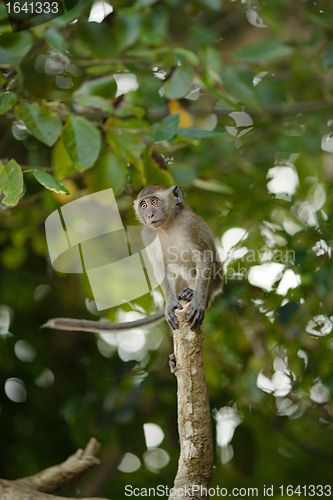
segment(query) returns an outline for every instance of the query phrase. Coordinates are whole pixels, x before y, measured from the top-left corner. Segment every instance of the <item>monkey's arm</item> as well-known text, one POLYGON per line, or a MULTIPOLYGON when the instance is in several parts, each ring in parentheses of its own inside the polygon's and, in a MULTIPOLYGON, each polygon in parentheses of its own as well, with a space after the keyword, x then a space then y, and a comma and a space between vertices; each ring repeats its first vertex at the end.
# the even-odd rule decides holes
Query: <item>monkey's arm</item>
POLYGON ((66 318, 56 318, 48 320, 43 326, 43 328, 48 328, 60 330, 75 331, 85 331, 95 333, 106 333, 124 331, 147 326, 153 326, 162 322, 165 318, 165 310, 163 309, 142 319, 133 321, 120 323, 112 323, 95 321, 66 318))

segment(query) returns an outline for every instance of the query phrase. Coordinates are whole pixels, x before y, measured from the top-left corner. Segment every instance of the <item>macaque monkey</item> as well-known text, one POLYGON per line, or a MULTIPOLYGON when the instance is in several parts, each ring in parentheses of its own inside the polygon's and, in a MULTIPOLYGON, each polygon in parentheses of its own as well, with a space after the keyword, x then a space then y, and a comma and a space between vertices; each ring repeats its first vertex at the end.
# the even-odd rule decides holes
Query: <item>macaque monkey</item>
MULTIPOLYGON (((142 238, 146 248, 151 243, 152 235, 152 229, 157 232, 161 244, 165 277, 161 285, 166 303, 165 309, 140 320, 118 324, 62 318, 50 319, 45 326, 56 329, 89 331, 98 333, 105 332, 126 330, 143 326, 150 326, 160 322, 165 318, 173 330, 177 329, 178 321, 175 313, 175 309, 183 309, 179 300, 190 301, 190 311, 187 320, 193 330, 203 323, 206 310, 210 305, 215 296, 222 291, 222 266, 218 257, 212 234, 205 222, 188 207, 183 201, 182 194, 177 186, 168 187, 161 185, 151 185, 142 189, 134 203, 134 207, 138 220, 145 225, 142 232, 142 238)), ((161 263, 151 250, 148 254, 156 275, 161 263)))
MULTIPOLYGON (((160 185, 153 185, 145 188, 140 192, 134 204, 137 217, 145 226, 142 233, 142 238, 145 245, 149 245, 150 231, 145 228, 152 228, 157 231, 162 249, 165 274, 165 278, 161 285, 166 302, 165 315, 167 321, 174 331, 178 326, 178 321, 175 314, 175 309, 182 309, 179 299, 191 302, 190 313, 187 319, 193 330, 201 325, 206 311, 213 299, 222 289, 222 269, 212 235, 206 223, 183 202, 182 194, 176 185, 170 188, 160 185)), ((159 264, 155 261, 154 254, 147 254, 154 267, 159 264)))

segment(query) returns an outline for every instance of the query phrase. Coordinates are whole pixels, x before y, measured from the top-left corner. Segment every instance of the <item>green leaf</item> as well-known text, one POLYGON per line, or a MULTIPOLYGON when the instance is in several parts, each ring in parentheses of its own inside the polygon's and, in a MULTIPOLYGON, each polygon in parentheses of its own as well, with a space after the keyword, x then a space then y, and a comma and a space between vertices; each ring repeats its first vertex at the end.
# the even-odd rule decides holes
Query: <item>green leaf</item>
POLYGON ((50 28, 45 31, 45 39, 52 45, 59 50, 63 52, 64 52, 69 49, 69 45, 62 34, 58 31, 52 28, 50 28))
POLYGON ((22 120, 33 135, 40 141, 48 146, 52 146, 58 140, 61 130, 62 124, 60 119, 56 113, 52 110, 36 103, 31 104, 25 104, 17 105, 15 109, 18 119, 22 120))
POLYGON ((63 143, 62 137, 61 136, 52 149, 51 158, 51 165, 55 173, 56 177, 62 179, 67 176, 76 174, 77 172, 71 159, 63 143))
POLYGON ((32 172, 37 181, 47 189, 51 191, 55 192, 59 194, 69 194, 69 192, 63 185, 60 181, 59 181, 50 174, 44 171, 37 169, 33 169, 32 172))
POLYGON ((221 70, 222 69, 221 60, 219 53, 212 47, 208 46, 201 48, 201 57, 203 65, 206 71, 210 72, 214 72, 218 74, 221 70))
POLYGON ((13 92, 1 92, 0 95, 0 115, 2 115, 12 108, 16 103, 17 101, 17 95, 13 92))
POLYGON ((19 164, 12 158, 6 165, 0 160, 0 193, 3 193, 5 196, 1 201, 3 205, 10 206, 14 206, 19 202, 20 196, 23 191, 23 176, 22 171, 19 164))
POLYGON ((209 27, 199 22, 191 23, 188 38, 189 42, 196 46, 201 45, 208 45, 215 44, 219 37, 219 33, 210 26, 209 27))
POLYGON ((123 105, 115 110, 114 113, 115 116, 121 118, 127 118, 128 116, 132 116, 140 119, 144 117, 146 113, 146 109, 140 106, 133 106, 127 105, 126 101, 123 105))
POLYGON ((234 56, 239 59, 249 62, 269 62, 289 57, 294 51, 293 47, 283 44, 279 39, 270 39, 268 40, 263 40, 254 44, 244 47, 239 49, 234 52, 234 56))
POLYGON ((194 72, 190 67, 186 66, 177 67, 172 75, 165 83, 165 97, 169 99, 180 99, 186 96, 189 92, 193 86, 194 72))
POLYGON ((173 177, 176 184, 183 187, 187 187, 191 186, 197 175, 195 169, 187 163, 177 161, 168 166, 168 167, 173 177))
POLYGON ((124 130, 108 130, 108 127, 117 129, 136 128, 137 123, 132 120, 123 120, 112 117, 105 122, 105 132, 108 143, 118 155, 133 165, 139 166, 141 161, 141 154, 144 146, 140 135, 135 133, 128 133, 124 130))
POLYGON ((93 166, 98 157, 101 145, 101 135, 99 130, 87 120, 81 116, 69 115, 67 119, 62 131, 62 139, 65 147, 71 159, 75 165, 80 171, 84 171, 93 166))
POLYGON ((112 99, 115 97, 117 90, 117 83, 112 75, 107 75, 109 76, 105 76, 86 81, 75 91, 74 96, 83 95, 95 95, 103 97, 107 99, 112 99))
MULTIPOLYGON (((61 16, 56 18, 52 21, 52 25, 62 27, 67 26, 81 15, 87 7, 87 0, 66 0, 65 4, 66 6, 67 12, 61 16)), ((92 24, 97 24, 95 23, 89 23, 92 24)))
POLYGON ((232 194, 234 191, 231 187, 225 184, 215 180, 207 181, 205 181, 201 179, 198 179, 194 180, 193 185, 197 187, 208 191, 215 192, 223 194, 232 194))
POLYGON ((199 4, 200 3, 205 7, 207 7, 213 10, 217 10, 216 11, 221 9, 221 0, 199 0, 199 4))
POLYGON ((97 192, 104 189, 112 188, 116 196, 126 181, 125 175, 127 170, 127 163, 115 153, 109 151, 100 158, 96 163, 93 170, 88 171, 85 177, 85 182, 92 192, 97 192))
POLYGON ((173 51, 178 60, 182 63, 180 64, 185 64, 189 63, 195 65, 199 64, 199 59, 197 55, 194 51, 186 49, 182 47, 178 47, 173 50, 173 51))
POLYGON ((188 128, 179 128, 178 130, 178 134, 184 137, 195 138, 207 138, 220 136, 226 132, 224 131, 213 130, 211 131, 198 129, 188 128))
POLYGON ((11 55, 17 58, 21 58, 29 51, 32 46, 34 40, 32 35, 30 31, 23 31, 18 33, 3 33, 1 36, 1 48, 11 53, 11 55))
POLYGON ((150 45, 154 45, 162 43, 167 33, 168 23, 168 13, 166 9, 155 9, 146 15, 145 20, 142 27, 142 31, 140 36, 140 40, 143 44, 150 45))
POLYGON ((142 15, 136 10, 128 8, 129 9, 120 9, 117 16, 116 23, 116 29, 118 45, 120 49, 127 47, 134 44, 137 41, 141 31, 142 15))
POLYGON ((165 118, 158 123, 153 126, 154 134, 153 138, 155 142, 171 139, 176 134, 178 129, 179 123, 180 114, 178 113, 176 114, 170 115, 165 118))
POLYGON ((260 104, 254 90, 252 86, 250 86, 246 80, 248 75, 243 73, 239 68, 230 66, 223 69, 222 77, 224 85, 229 93, 241 100, 240 101, 257 110, 261 110, 260 104))
POLYGON ((106 99, 102 97, 94 95, 73 95, 73 99, 76 111, 81 112, 85 111, 85 112, 89 111, 94 112, 94 110, 102 110, 103 112, 111 114, 114 110, 113 105, 106 99))
POLYGON ((166 170, 160 167, 159 165, 152 156, 152 150, 148 147, 146 147, 143 152, 142 156, 142 160, 140 168, 142 176, 142 180, 144 185, 153 184, 160 184, 165 185, 170 187, 174 184, 174 180, 171 174, 166 170))
POLYGON ((316 25, 316 24, 322 28, 331 29, 332 23, 332 12, 327 10, 325 10, 325 15, 322 15, 323 12, 319 13, 317 13, 313 11, 312 12, 306 9, 302 9, 302 16, 303 16, 312 23, 316 25))
POLYGON ((102 75, 106 75, 107 73, 111 73, 114 69, 114 65, 108 64, 100 64, 102 65, 91 66, 86 68, 86 74, 92 77, 96 77, 102 75))
POLYGON ((205 89, 205 90, 217 100, 219 101, 221 100, 225 102, 225 105, 226 109, 230 109, 230 111, 237 109, 238 109, 237 104, 240 100, 228 93, 224 88, 220 90, 222 91, 218 91, 210 84, 209 84, 205 81, 199 78, 196 79, 199 83, 201 88, 205 89))
MULTIPOLYGON (((105 22, 101 23, 90 22, 82 17, 79 22, 75 24, 74 31, 78 42, 88 48, 92 55, 98 58, 112 58, 118 56, 118 50, 117 41, 115 37, 114 29, 110 29, 109 24, 105 22)), ((80 4, 85 5, 81 1, 80 4)))
MULTIPOLYGON (((14 55, 14 54, 7 50, 3 49, 0 46, 0 58, 1 64, 7 65, 12 67, 16 70, 18 77, 18 89, 20 90, 22 85, 23 77, 22 71, 19 62, 19 57, 14 55)), ((0 78, 4 78, 3 77, 1 73, 0 78)), ((5 35, 1 35, 1 40, 2 38, 5 35)))
POLYGON ((0 35, 6 33, 12 33, 12 29, 10 24, 9 23, 7 24, 2 24, 1 22, 0 27, 0 35))

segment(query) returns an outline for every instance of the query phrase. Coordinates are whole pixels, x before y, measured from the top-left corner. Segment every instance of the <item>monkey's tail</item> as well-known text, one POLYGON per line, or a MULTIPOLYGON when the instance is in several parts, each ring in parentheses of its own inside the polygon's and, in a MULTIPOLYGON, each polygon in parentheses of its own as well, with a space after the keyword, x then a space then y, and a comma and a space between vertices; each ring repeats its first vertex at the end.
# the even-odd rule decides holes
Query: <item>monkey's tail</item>
POLYGON ((162 322, 165 318, 165 313, 163 309, 144 318, 132 321, 120 323, 112 323, 100 321, 83 320, 68 318, 54 318, 47 321, 41 328, 47 328, 70 331, 84 331, 96 333, 106 333, 124 331, 147 326, 151 327, 162 322))

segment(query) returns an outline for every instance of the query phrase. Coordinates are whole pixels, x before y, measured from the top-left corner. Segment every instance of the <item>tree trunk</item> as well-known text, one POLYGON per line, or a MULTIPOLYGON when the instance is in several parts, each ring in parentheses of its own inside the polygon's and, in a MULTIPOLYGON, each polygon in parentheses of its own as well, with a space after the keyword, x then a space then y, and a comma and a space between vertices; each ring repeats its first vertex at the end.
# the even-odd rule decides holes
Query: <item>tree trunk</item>
POLYGON ((193 500, 205 500, 209 498, 209 489, 211 485, 214 460, 211 416, 203 365, 203 335, 200 329, 192 331, 186 319, 189 313, 190 304, 182 302, 183 310, 177 312, 180 327, 174 331, 174 344, 175 364, 174 369, 178 386, 177 394, 178 408, 178 426, 180 445, 180 455, 177 473, 174 484, 174 490, 170 494, 169 500, 189 498, 193 500))

